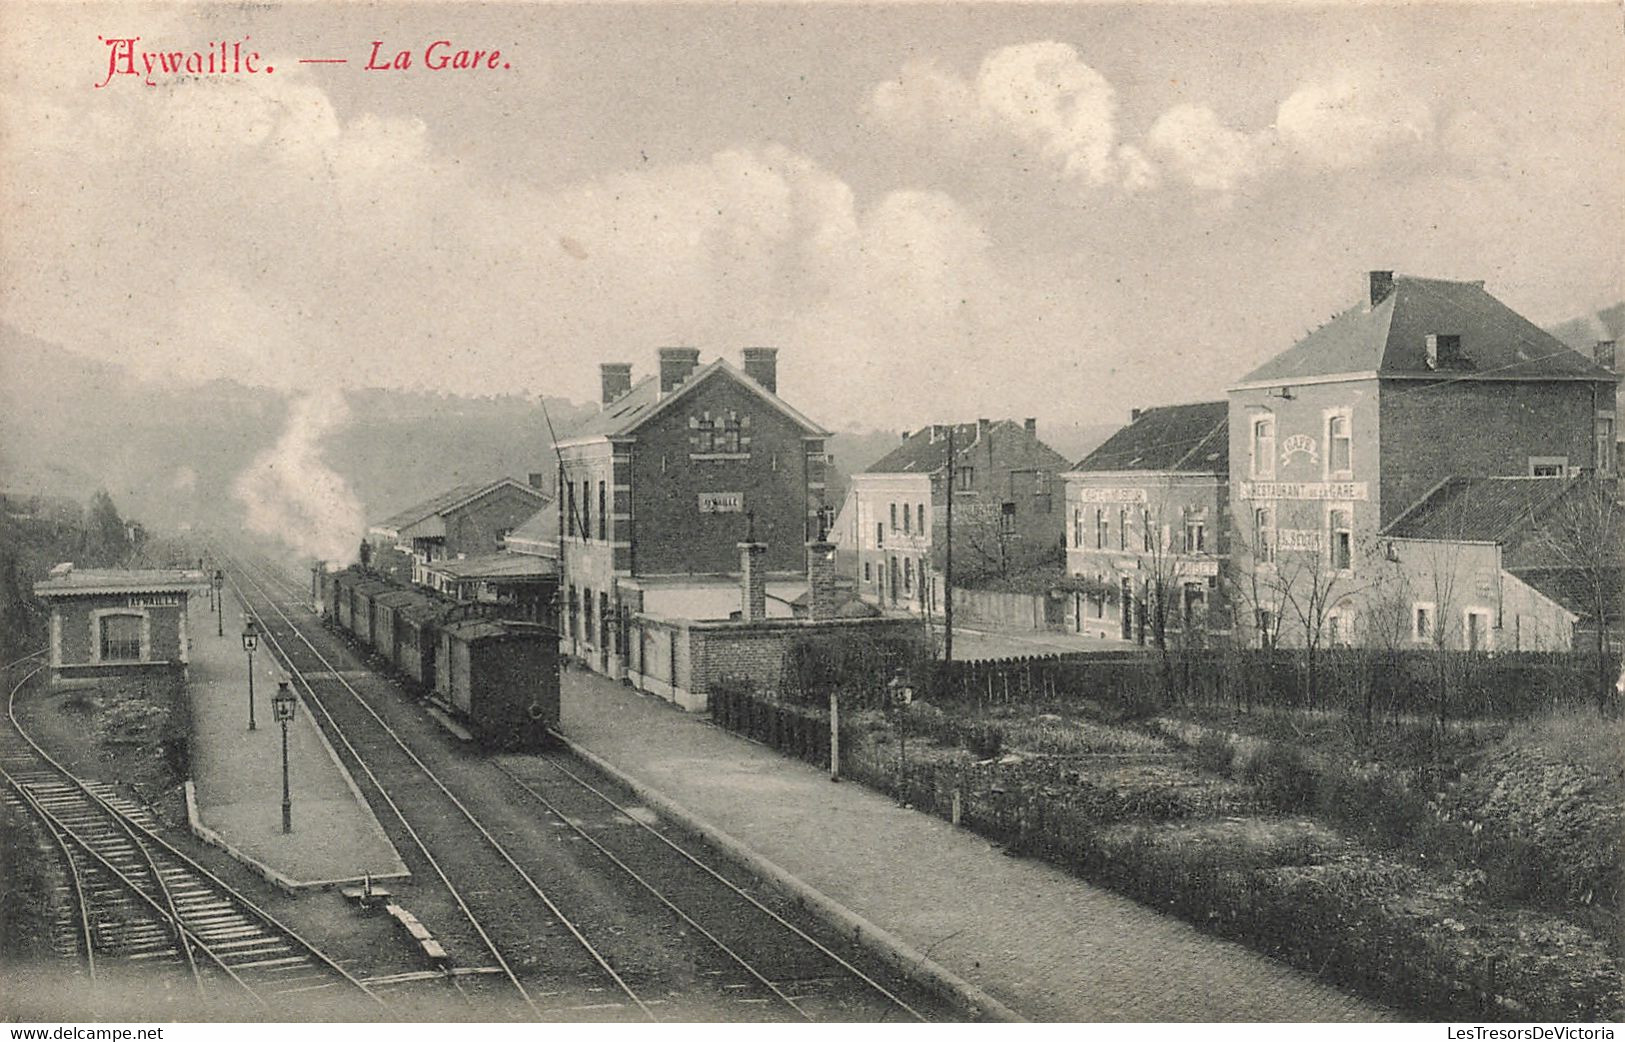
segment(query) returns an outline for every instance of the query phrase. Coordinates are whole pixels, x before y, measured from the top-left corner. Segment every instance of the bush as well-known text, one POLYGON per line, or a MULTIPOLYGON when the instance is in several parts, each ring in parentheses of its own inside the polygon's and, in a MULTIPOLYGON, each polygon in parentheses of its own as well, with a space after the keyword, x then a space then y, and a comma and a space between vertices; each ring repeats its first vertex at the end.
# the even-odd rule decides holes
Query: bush
POLYGON ((1191 750, 1197 764, 1201 769, 1227 777, 1231 775, 1234 766, 1235 754, 1234 744, 1229 736, 1214 730, 1204 730, 1191 750))
POLYGON ((1300 811, 1313 804, 1316 793, 1316 775, 1305 754, 1294 746, 1272 742, 1266 744, 1242 768, 1242 781, 1255 787, 1266 804, 1279 811, 1291 813, 1300 811))
POLYGON ((1004 734, 1002 729, 996 725, 987 723, 977 723, 963 727, 960 734, 960 743, 979 759, 989 759, 999 756, 1003 747, 1004 734))

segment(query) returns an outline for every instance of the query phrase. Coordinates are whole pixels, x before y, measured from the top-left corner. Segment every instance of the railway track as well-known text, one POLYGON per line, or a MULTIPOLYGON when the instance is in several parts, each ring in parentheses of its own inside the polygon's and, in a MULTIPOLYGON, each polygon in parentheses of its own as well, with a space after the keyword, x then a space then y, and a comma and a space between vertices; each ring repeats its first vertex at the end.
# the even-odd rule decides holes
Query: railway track
POLYGON ((70 953, 83 980, 100 983, 111 977, 146 1001, 161 997, 177 1012, 260 1017, 279 1020, 352 1018, 379 1014, 382 1005, 372 992, 307 941, 164 838, 152 813, 108 784, 85 780, 71 773, 28 734, 17 715, 17 695, 43 664, 8 682, 5 719, 0 730, 0 769, 8 798, 34 816, 53 840, 65 878, 59 893, 58 945, 70 953))
POLYGON ((579 986, 590 986, 590 967, 598 967, 600 988, 620 991, 604 1009, 656 1019, 747 1020, 927 1020, 928 1000, 902 998, 903 984, 883 981, 773 909, 681 842, 648 822, 649 814, 606 793, 607 783, 592 784, 583 765, 563 753, 484 758, 459 749, 449 756, 438 733, 415 753, 393 724, 411 722, 391 686, 375 680, 370 700, 304 631, 311 623, 288 614, 273 590, 300 602, 305 592, 272 569, 237 560, 231 578, 243 580, 240 593, 321 716, 432 865, 490 954, 536 1013, 551 1018, 559 1011, 536 999, 541 992, 562 999, 559 968, 579 986), (512 870, 520 885, 499 885, 485 873, 478 894, 453 882, 479 870, 470 860, 454 866, 468 846, 443 831, 445 814, 428 814, 419 794, 428 791, 436 804, 453 805, 482 843, 512 870), (509 934, 504 923, 487 919, 491 891, 521 899, 527 888, 550 945, 542 952, 509 934), (557 968, 539 981, 522 967, 538 959, 557 968), (592 878, 585 882, 560 867, 563 860, 590 867, 592 878), (479 813, 455 793, 486 796, 479 813))

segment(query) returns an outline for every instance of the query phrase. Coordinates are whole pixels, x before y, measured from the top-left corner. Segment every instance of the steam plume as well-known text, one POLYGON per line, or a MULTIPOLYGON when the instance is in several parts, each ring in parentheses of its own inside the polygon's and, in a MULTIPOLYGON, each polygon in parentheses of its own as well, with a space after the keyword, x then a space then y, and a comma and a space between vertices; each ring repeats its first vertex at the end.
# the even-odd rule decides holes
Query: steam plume
POLYGON ((258 455, 234 483, 233 495, 246 509, 246 526, 251 532, 279 539, 295 551, 326 561, 351 562, 365 528, 362 506, 343 478, 328 466, 322 455, 322 439, 347 425, 351 414, 341 391, 314 393, 291 402, 287 425, 276 444, 258 455))

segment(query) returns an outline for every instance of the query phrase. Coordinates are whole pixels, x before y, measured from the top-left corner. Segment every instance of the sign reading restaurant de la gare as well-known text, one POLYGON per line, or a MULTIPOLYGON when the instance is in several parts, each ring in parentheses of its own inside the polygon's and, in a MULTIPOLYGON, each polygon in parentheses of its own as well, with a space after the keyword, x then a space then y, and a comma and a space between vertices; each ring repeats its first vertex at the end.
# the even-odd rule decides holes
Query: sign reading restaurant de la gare
POLYGON ((1363 501, 1367 499, 1367 482, 1240 482, 1240 498, 1248 500, 1296 500, 1315 501, 1324 500, 1347 501, 1363 501))
POLYGON ((698 508, 701 513, 738 513, 743 511, 743 492, 707 492, 698 494, 698 508))

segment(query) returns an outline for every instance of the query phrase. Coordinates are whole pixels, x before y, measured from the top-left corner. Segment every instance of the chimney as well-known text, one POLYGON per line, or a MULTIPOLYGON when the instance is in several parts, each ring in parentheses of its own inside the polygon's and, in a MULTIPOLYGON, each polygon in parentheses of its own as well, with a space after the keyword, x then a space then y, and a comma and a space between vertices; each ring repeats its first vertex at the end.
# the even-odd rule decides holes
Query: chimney
POLYGON ((771 393, 776 394, 776 361, 777 349, 769 347, 747 347, 742 350, 743 370, 746 375, 771 393))
POLYGON ((1597 340, 1594 351, 1594 357, 1597 364, 1602 367, 1612 371, 1616 369, 1616 340, 1597 340))
POLYGON ((764 560, 766 545, 755 541, 737 543, 741 556, 741 621, 748 623, 762 622, 766 616, 766 600, 764 560))
POLYGON ((1029 436, 1037 438, 1037 422, 1036 418, 1029 417, 1024 420, 1024 429, 1029 436))
POLYGON ((600 367, 601 373, 601 404, 607 406, 630 390, 632 382, 632 367, 630 363, 602 363, 600 367))
POLYGON ((682 384, 699 364, 699 349, 684 347, 665 347, 659 349, 659 366, 660 394, 668 394, 682 384))
POLYGON ((1390 271, 1369 271, 1369 288, 1370 306, 1374 308, 1391 294, 1393 287, 1393 279, 1394 273, 1390 271))
POLYGON ((990 431, 992 421, 987 418, 979 418, 977 421, 977 435, 978 439, 982 439, 986 437, 990 431))
POLYGON ((1140 418, 1144 411, 1142 408, 1131 408, 1131 423, 1135 422, 1140 418))
POLYGON ((809 587, 809 617, 815 621, 835 618, 837 607, 835 544, 821 538, 807 542, 807 572, 809 587))
POLYGON ((545 491, 544 480, 544 475, 540 472, 529 472, 527 476, 527 483, 533 489, 540 491, 545 491))

